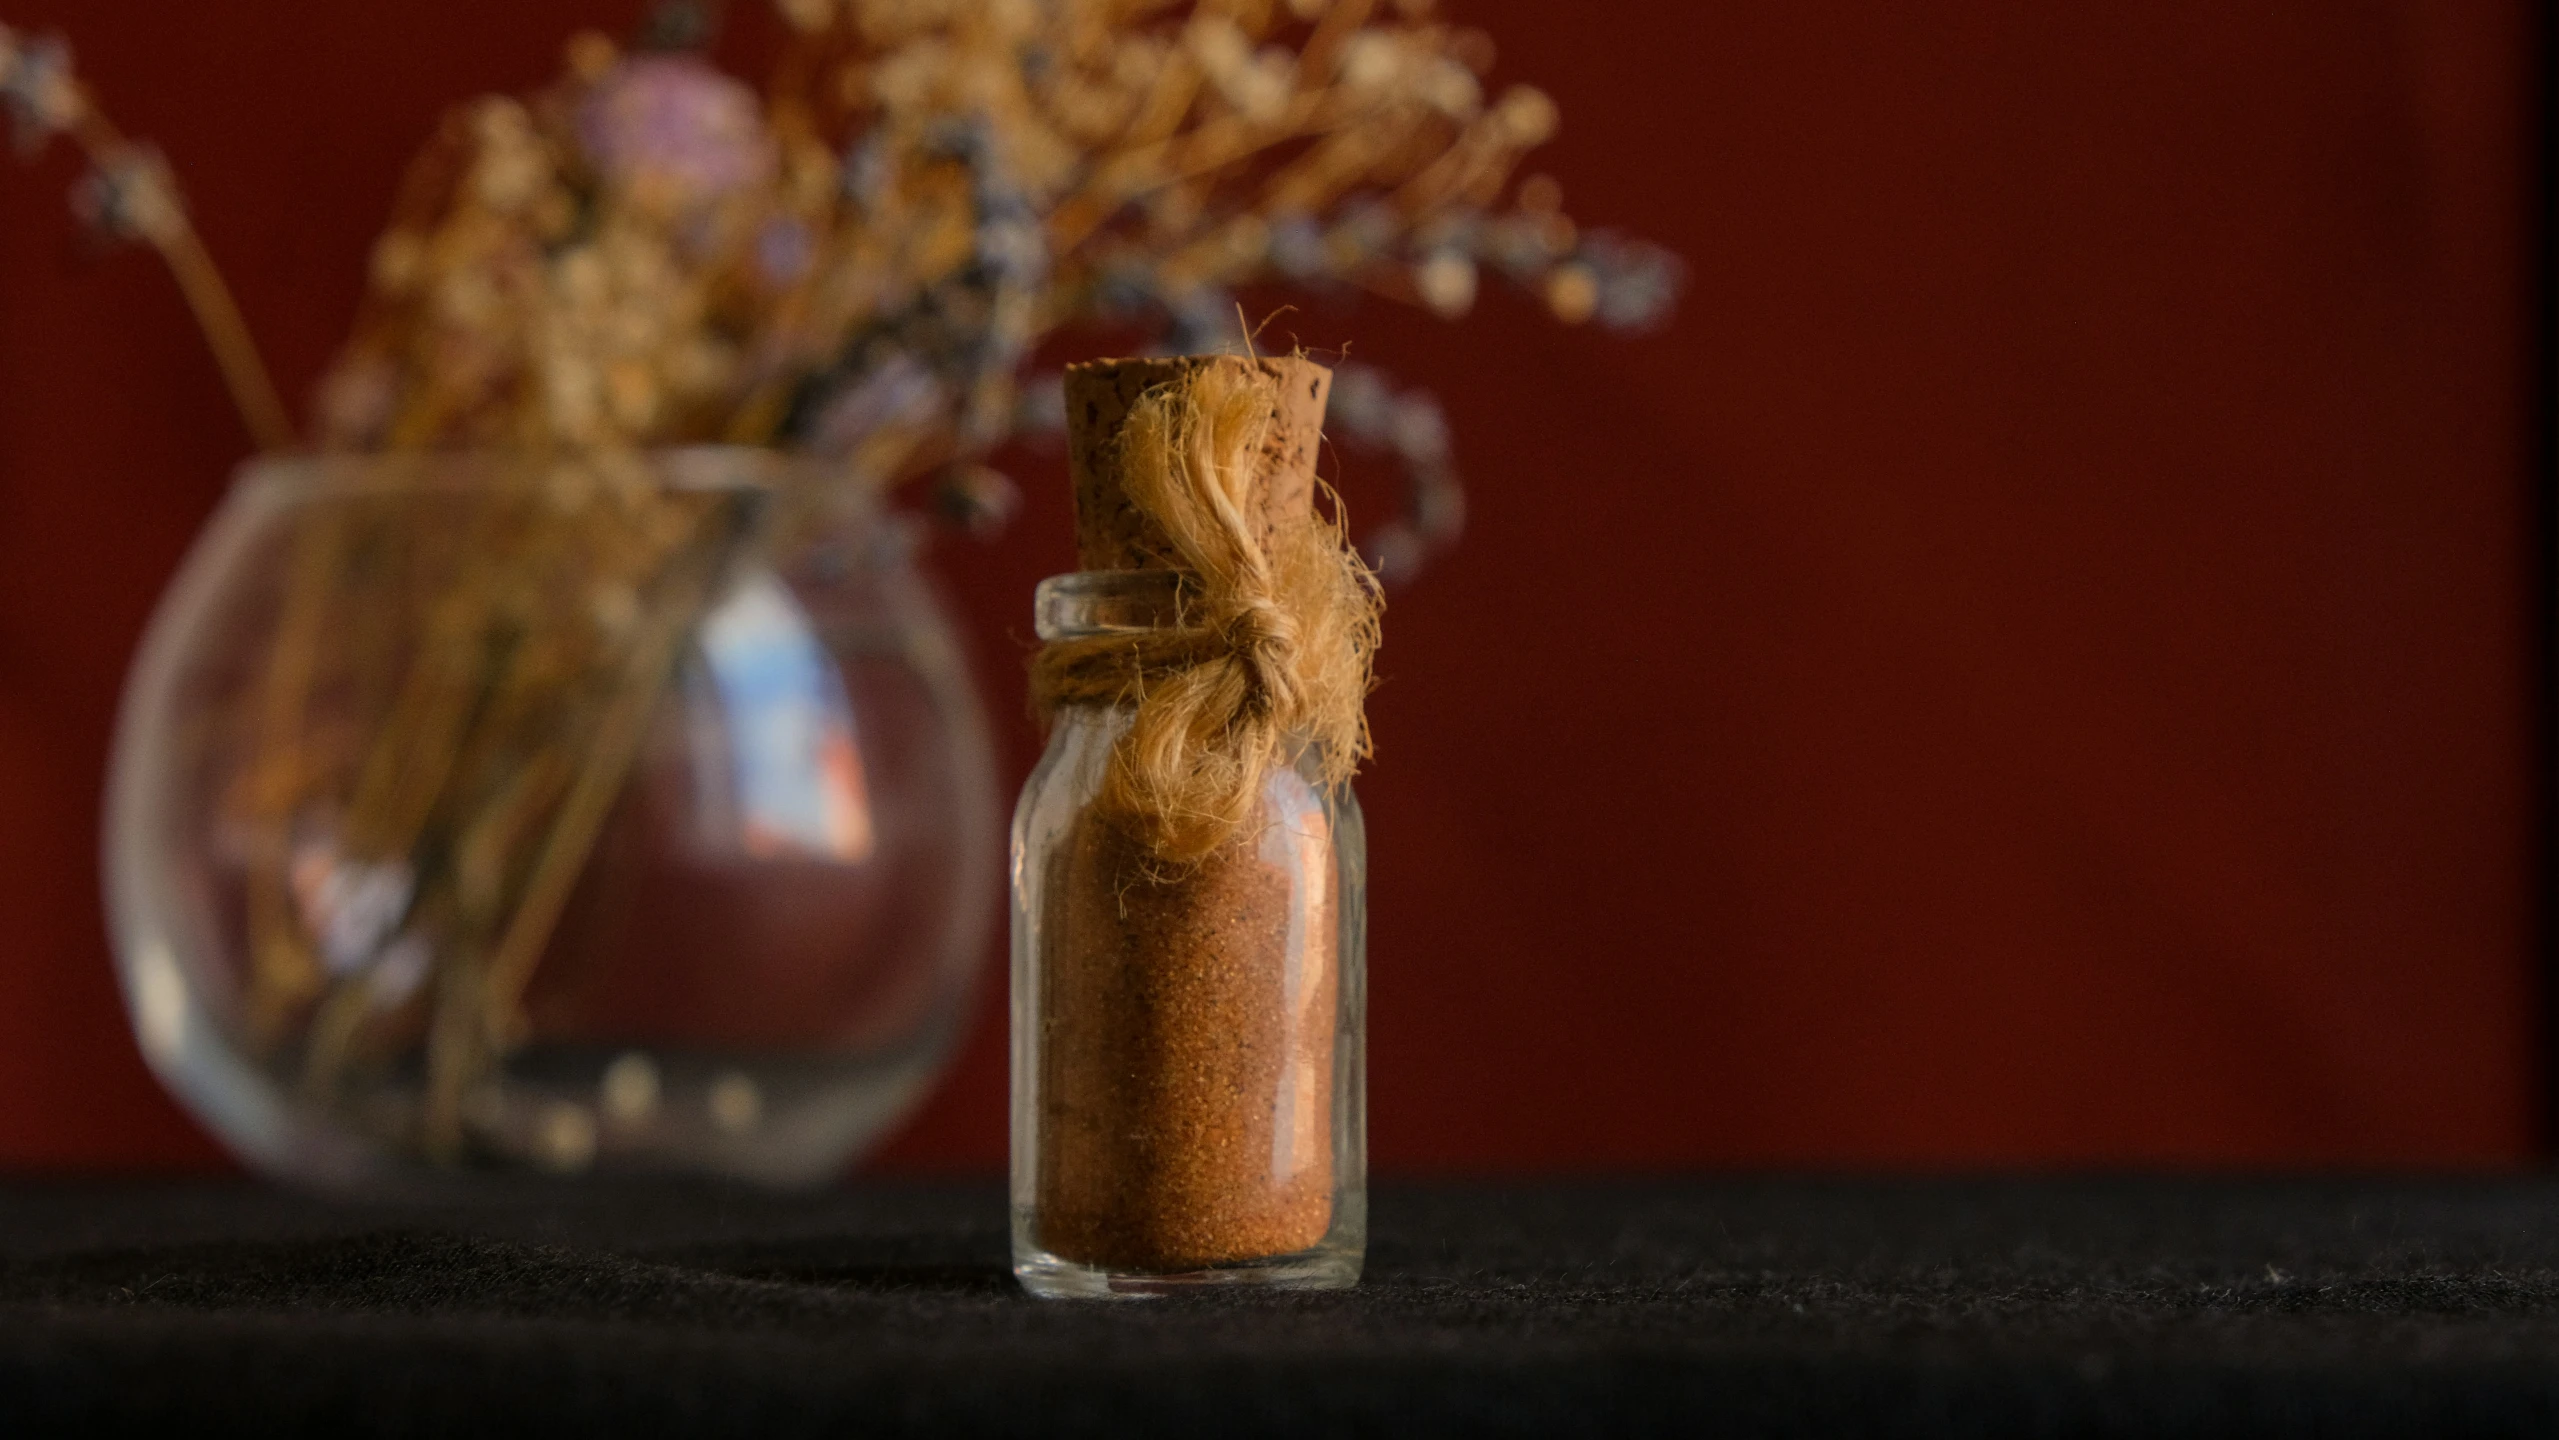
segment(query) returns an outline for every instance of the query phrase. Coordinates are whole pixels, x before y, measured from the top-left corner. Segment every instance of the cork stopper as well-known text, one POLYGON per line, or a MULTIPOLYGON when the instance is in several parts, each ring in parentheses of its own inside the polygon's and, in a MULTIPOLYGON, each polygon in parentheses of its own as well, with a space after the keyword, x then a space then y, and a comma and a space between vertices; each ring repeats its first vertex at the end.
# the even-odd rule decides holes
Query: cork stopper
POLYGON ((1204 356, 1155 359, 1108 360, 1070 366, 1065 373, 1070 473, 1074 490, 1079 567, 1086 570, 1178 568, 1165 535, 1128 501, 1114 463, 1117 441, 1133 406, 1144 392, 1210 366, 1253 367, 1278 383, 1263 467, 1255 482, 1253 511, 1261 517, 1265 541, 1281 526, 1306 524, 1312 514, 1316 462, 1331 375, 1323 366, 1295 357, 1204 356))

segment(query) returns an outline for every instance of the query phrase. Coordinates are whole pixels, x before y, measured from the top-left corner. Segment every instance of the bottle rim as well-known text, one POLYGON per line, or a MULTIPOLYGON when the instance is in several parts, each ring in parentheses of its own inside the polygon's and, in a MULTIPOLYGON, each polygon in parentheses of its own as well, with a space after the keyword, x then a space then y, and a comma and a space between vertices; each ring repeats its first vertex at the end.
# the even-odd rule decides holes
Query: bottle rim
POLYGON ((1111 635, 1134 634, 1180 625, 1194 597, 1187 573, 1170 569, 1083 571, 1043 579, 1035 591, 1034 616, 1036 634, 1044 642, 1079 640, 1111 635))

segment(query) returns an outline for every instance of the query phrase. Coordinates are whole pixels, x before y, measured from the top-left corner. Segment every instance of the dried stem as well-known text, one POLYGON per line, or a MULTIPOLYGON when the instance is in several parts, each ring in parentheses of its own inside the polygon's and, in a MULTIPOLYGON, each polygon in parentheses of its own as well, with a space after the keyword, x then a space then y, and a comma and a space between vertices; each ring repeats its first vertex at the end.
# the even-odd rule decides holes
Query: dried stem
POLYGON ((125 138, 77 84, 69 132, 108 184, 122 174, 137 183, 162 187, 163 194, 149 198, 155 212, 135 229, 161 254, 197 323, 246 428, 262 451, 281 452, 298 448, 299 437, 231 291, 210 256, 160 162, 125 138))

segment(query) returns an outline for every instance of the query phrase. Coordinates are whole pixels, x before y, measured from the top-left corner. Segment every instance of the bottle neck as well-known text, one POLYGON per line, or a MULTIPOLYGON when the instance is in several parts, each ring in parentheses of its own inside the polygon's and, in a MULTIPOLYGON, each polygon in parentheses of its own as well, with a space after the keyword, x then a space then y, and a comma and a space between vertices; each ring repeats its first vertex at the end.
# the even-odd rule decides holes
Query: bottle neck
POLYGON ((1076 641, 1114 635, 1134 635, 1179 626, 1191 601, 1193 583, 1185 572, 1170 570, 1115 570, 1078 572, 1052 577, 1038 585, 1035 595, 1035 628, 1042 642, 1076 641))

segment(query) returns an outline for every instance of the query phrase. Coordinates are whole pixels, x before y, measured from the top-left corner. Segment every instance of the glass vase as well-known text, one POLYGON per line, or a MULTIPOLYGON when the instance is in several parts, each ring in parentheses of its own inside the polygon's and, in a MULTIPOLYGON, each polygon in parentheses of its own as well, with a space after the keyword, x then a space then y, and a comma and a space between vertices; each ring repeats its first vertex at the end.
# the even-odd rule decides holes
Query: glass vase
MULTIPOLYGON (((1266 775, 1255 814, 1233 840, 1196 864, 1166 865, 1099 803, 1112 754, 1134 711, 1124 705, 1067 706, 1017 806, 1012 839, 1012 1234, 1016 1277, 1042 1298, 1140 1297, 1220 1284, 1328 1290, 1357 1282, 1366 1236, 1364 1041, 1365 836, 1351 788, 1327 786, 1316 753, 1303 745, 1266 775)), ((1036 628, 1045 642, 1134 633, 1173 622, 1183 602, 1171 571, 1059 576, 1039 588, 1036 628)))
POLYGON ((710 1173, 787 1186, 831 1178, 912 1106, 944 1063, 965 1012, 995 883, 994 781, 983 717, 943 612, 913 562, 910 529, 820 469, 770 452, 709 448, 582 460, 483 455, 274 458, 246 467, 163 599, 127 681, 110 782, 105 869, 121 978, 142 1051, 167 1085, 247 1163, 293 1182, 375 1186, 485 1171, 710 1173))

